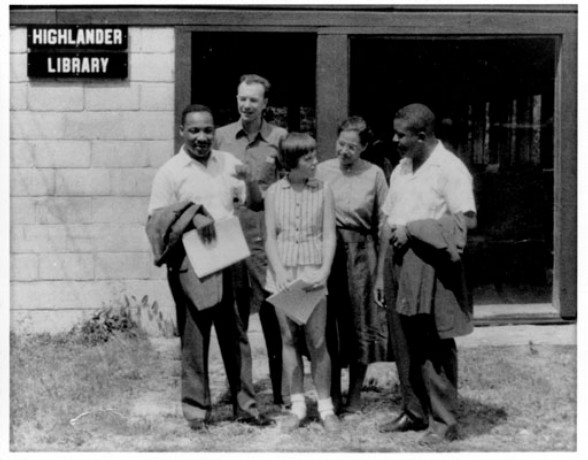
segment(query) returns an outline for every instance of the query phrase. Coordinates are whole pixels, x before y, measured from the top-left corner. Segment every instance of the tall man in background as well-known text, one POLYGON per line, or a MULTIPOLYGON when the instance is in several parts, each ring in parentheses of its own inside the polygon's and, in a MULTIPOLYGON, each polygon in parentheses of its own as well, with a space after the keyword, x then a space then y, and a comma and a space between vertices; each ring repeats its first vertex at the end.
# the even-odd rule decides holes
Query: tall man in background
MULTIPOLYGON (((265 232, 264 213, 240 206, 237 212, 252 255, 241 264, 234 279, 235 283, 236 302, 239 314, 239 330, 242 359, 241 379, 244 390, 253 396, 252 357, 247 334, 250 314, 258 312, 267 348, 274 403, 279 405, 283 405, 282 376, 282 347, 279 324, 273 306, 264 300, 268 295, 264 290, 267 262, 264 246, 265 232)), ((268 102, 270 84, 268 80, 258 75, 248 74, 241 77, 238 87, 237 104, 240 120, 217 129, 215 143, 217 149, 231 153, 251 169, 253 179, 264 193, 270 185, 278 179, 277 159, 280 143, 287 133, 285 129, 272 125, 264 120, 263 114, 268 102)))

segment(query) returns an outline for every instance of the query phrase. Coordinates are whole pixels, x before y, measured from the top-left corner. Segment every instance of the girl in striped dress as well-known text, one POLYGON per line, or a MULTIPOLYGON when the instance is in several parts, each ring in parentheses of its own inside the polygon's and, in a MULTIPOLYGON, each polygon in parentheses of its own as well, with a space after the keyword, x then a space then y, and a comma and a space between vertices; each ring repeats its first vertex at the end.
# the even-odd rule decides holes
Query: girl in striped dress
MULTIPOLYGON (((317 164, 315 140, 309 134, 291 133, 282 142, 280 148, 280 161, 287 172, 286 176, 268 188, 265 200, 265 213, 267 234, 266 249, 269 263, 266 288, 271 294, 282 290, 292 281, 299 278, 305 280, 310 289, 326 285, 334 255, 336 242, 334 202, 331 190, 314 177, 317 164)), ((322 299, 305 325, 298 325, 282 312, 276 309, 281 331, 283 346, 283 368, 289 383, 292 407, 288 417, 282 422, 282 429, 286 431, 297 428, 306 416, 306 407, 303 388, 304 370, 302 359, 303 340, 310 354, 313 381, 318 397, 318 408, 321 420, 326 430, 331 432, 339 430, 339 421, 335 415, 330 395, 331 375, 331 362, 327 350, 325 337, 326 323, 326 299, 322 299)))

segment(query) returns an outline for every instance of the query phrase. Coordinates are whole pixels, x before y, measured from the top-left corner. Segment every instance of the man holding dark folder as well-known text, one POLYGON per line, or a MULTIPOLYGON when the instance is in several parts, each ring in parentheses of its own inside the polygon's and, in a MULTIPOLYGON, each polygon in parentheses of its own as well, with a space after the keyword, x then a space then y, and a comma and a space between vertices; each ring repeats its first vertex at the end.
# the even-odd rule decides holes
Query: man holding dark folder
POLYGON ((208 374, 208 353, 211 328, 214 323, 230 387, 235 419, 240 422, 265 427, 273 422, 259 413, 254 397, 242 388, 240 377, 241 361, 237 314, 233 306, 234 302, 231 267, 202 278, 197 277, 181 243, 183 233, 195 229, 205 242, 215 239, 214 222, 233 217, 235 202, 254 208, 261 205, 261 195, 257 185, 251 181, 248 169, 231 154, 212 149, 215 131, 212 113, 208 106, 190 105, 182 113, 180 132, 184 142, 179 152, 160 168, 154 179, 149 207, 147 232, 154 251, 156 265, 167 264, 168 280, 176 306, 182 349, 182 378, 181 397, 183 414, 192 429, 201 430, 210 422, 211 404, 208 374))

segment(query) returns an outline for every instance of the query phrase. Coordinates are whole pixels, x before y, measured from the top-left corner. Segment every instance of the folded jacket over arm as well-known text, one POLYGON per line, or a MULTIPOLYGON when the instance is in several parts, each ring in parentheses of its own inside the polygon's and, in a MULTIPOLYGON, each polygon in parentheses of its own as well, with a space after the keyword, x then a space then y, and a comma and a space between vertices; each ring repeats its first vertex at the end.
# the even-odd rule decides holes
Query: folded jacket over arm
POLYGON ((436 326, 440 337, 445 338, 467 335, 473 331, 472 320, 473 306, 467 288, 463 264, 460 256, 464 249, 467 238, 467 229, 464 216, 459 214, 445 216, 440 219, 426 219, 410 222, 406 225, 409 244, 402 258, 396 306, 398 313, 408 316, 419 314, 434 314, 436 326))
POLYGON ((146 226, 146 232, 149 239, 154 257, 154 264, 157 266, 168 265, 168 271, 178 271, 179 279, 183 290, 198 309, 214 306, 222 300, 222 271, 202 278, 197 277, 181 243, 183 233, 195 229, 193 220, 198 213, 210 217, 210 213, 202 206, 186 200, 166 207, 155 209, 149 217, 146 226))

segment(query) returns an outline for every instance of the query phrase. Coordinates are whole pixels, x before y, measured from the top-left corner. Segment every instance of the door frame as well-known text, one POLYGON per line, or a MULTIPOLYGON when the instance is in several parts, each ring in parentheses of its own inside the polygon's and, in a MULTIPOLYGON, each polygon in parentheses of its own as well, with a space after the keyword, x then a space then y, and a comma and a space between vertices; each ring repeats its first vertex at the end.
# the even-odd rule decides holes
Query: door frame
POLYGON ((290 23, 286 28, 274 14, 249 20, 245 25, 232 24, 214 25, 192 25, 176 27, 176 88, 175 92, 176 114, 190 100, 191 46, 191 33, 205 31, 300 32, 317 33, 316 91, 317 139, 319 152, 328 152, 335 142, 337 124, 349 111, 350 58, 349 53, 349 36, 361 34, 402 36, 408 38, 419 35, 452 36, 459 34, 477 36, 520 35, 545 35, 556 39, 559 43, 554 86, 554 254, 553 305, 563 319, 574 319, 577 315, 577 13, 568 11, 548 12, 487 12, 457 11, 390 13, 363 13, 352 17, 345 13, 321 12, 314 14, 307 11, 287 12, 290 23), (329 27, 320 19, 323 15, 331 21, 329 27), (369 25, 368 19, 376 20, 373 26, 369 25))

